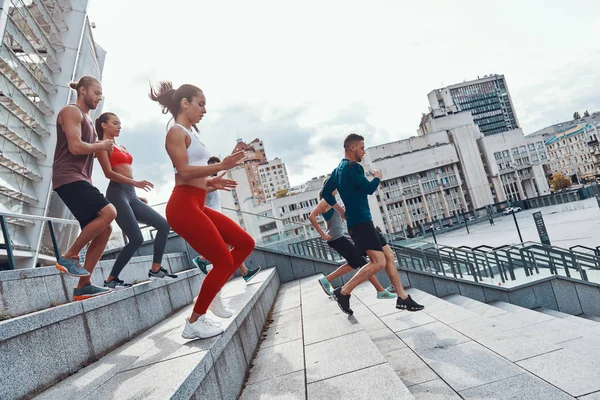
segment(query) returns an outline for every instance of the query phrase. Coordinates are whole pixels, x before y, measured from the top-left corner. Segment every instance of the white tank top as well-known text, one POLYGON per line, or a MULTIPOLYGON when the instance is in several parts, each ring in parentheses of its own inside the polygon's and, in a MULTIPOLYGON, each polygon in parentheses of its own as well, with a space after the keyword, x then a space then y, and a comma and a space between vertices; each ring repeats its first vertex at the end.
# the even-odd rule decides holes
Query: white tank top
MULTIPOLYGON (((210 157, 210 153, 201 141, 199 136, 197 132, 192 131, 183 126, 179 124, 174 124, 182 128, 187 132, 190 137, 191 141, 189 147, 186 148, 188 159, 188 165, 193 166, 204 166, 208 165, 208 161, 210 157)), ((175 167, 173 167, 175 173, 177 174, 177 171, 175 167)))

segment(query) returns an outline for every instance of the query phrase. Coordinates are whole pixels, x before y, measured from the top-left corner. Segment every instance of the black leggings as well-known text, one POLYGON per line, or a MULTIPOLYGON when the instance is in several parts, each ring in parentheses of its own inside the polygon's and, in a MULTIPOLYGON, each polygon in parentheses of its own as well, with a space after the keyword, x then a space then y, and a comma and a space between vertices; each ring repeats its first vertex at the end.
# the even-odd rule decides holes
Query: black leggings
POLYGON ((138 198, 135 192, 134 186, 122 184, 111 181, 106 192, 106 197, 115 207, 117 211, 116 221, 118 225, 127 237, 128 241, 119 254, 116 260, 110 275, 114 277, 117 277, 143 242, 143 237, 139 226, 138 221, 154 227, 157 231, 154 243, 154 248, 153 263, 161 263, 170 230, 169 225, 165 219, 153 209, 138 198))

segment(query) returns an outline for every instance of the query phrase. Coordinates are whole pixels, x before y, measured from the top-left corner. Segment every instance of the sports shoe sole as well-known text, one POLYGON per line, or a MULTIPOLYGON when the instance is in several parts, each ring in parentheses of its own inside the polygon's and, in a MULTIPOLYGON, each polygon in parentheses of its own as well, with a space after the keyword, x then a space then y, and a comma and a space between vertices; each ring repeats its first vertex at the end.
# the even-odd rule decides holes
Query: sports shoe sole
POLYGON ((332 294, 332 296, 338 305, 341 311, 350 316, 353 315, 353 310, 350 309, 346 310, 345 310, 339 302, 335 294, 332 294))
POLYGON ((249 282, 253 279, 255 278, 253 277, 256 277, 260 271, 260 270, 258 271, 247 280, 245 279, 243 280, 247 283, 249 282))
POLYGON ((396 305, 396 307, 397 309, 411 312, 416 312, 424 310, 425 307, 423 306, 414 308, 409 308, 408 306, 404 305, 396 305))
POLYGON ((320 279, 318 281, 323 290, 328 297, 332 297, 333 296, 333 292, 329 293, 328 292, 325 287, 323 283, 322 283, 320 279))
POLYGON ((66 274, 70 276, 77 277, 85 277, 90 275, 89 272, 87 274, 83 275, 79 275, 70 273, 66 268, 61 265, 57 263, 56 264, 56 269, 60 271, 62 273, 66 274))
POLYGON ((167 276, 163 277, 149 277, 149 280, 152 281, 169 280, 175 280, 178 278, 174 278, 167 276))
POLYGON ((112 292, 112 288, 110 291, 95 294, 91 294, 75 296, 74 294, 73 298, 73 301, 80 301, 103 295, 108 294, 112 292))

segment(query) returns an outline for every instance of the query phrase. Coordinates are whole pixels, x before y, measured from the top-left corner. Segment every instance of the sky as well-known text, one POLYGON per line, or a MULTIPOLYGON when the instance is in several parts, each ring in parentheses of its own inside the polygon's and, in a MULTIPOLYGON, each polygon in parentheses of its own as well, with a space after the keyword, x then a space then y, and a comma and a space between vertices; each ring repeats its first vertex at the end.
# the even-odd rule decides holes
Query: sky
MULTIPOLYGON (((102 110, 115 112, 124 124, 118 143, 125 145, 134 157, 134 179, 152 181, 157 189, 147 194, 150 204, 168 200, 175 179, 163 145, 169 116, 161 114, 159 106, 147 98, 149 84, 168 79, 178 86, 187 82, 203 89, 207 99, 207 113, 199 125, 203 141, 213 154, 223 157, 231 152, 238 138, 248 142, 258 137, 263 140, 268 158, 280 157, 286 165, 291 185, 297 185, 311 178, 331 172, 343 155, 342 141, 349 132, 363 134, 367 147, 414 136, 422 114, 428 111, 427 94, 434 89, 493 73, 505 75, 523 133, 531 133, 551 124, 571 119, 574 111, 600 111, 600 96, 595 92, 600 85, 600 3, 596 0, 505 0, 493 6, 472 0, 412 1, 372 0, 368 2, 350 0, 302 1, 258 0, 252 1, 156 0, 90 0, 88 14, 95 26, 93 39, 108 52, 102 77, 105 100, 102 110)), ((93 181, 102 191, 108 183, 96 164, 93 181)))

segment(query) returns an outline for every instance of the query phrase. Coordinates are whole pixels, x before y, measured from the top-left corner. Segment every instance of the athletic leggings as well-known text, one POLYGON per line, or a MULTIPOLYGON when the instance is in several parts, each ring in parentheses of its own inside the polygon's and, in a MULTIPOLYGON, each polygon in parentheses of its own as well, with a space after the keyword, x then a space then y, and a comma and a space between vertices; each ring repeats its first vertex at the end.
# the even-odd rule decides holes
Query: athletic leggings
POLYGON ((213 267, 203 281, 197 301, 194 307, 194 312, 203 315, 218 292, 229 278, 248 256, 254 248, 255 243, 252 237, 237 224, 225 215, 204 206, 207 191, 193 186, 181 185, 175 187, 166 207, 167 220, 175 232, 179 234, 195 251, 202 255, 212 263, 213 267), (228 245, 233 246, 230 252, 228 245))
POLYGON ((106 197, 115 207, 117 211, 116 221, 118 225, 127 237, 128 242, 120 252, 115 262, 110 275, 117 278, 121 272, 133 255, 143 242, 143 237, 139 226, 138 221, 154 227, 157 231, 154 243, 154 248, 153 263, 161 263, 170 230, 168 223, 160 214, 139 199, 136 194, 133 186, 110 181, 106 193, 106 197))

